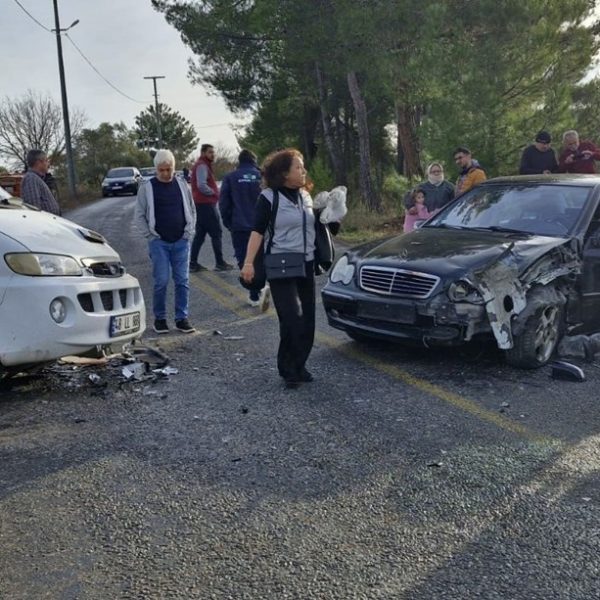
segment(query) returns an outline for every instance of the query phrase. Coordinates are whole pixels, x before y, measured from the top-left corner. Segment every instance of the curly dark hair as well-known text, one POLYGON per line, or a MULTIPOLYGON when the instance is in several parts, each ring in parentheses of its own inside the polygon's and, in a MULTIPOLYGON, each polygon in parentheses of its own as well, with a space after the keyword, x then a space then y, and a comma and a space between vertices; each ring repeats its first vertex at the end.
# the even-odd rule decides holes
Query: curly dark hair
POLYGON ((262 174, 265 186, 274 189, 283 187, 287 175, 291 168, 294 157, 303 158, 302 153, 296 149, 292 148, 275 151, 266 157, 262 165, 262 174))

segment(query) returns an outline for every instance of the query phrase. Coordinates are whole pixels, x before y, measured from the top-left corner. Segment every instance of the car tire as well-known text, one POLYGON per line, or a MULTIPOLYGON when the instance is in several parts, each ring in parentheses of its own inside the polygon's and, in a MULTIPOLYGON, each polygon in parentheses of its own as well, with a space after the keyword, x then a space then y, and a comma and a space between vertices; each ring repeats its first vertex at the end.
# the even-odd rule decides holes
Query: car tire
POLYGON ((511 366, 523 369, 535 369, 543 366, 550 360, 553 355, 562 335, 563 315, 562 305, 554 304, 548 304, 537 309, 525 322, 522 332, 518 335, 514 336, 513 347, 505 352, 506 362, 511 366))

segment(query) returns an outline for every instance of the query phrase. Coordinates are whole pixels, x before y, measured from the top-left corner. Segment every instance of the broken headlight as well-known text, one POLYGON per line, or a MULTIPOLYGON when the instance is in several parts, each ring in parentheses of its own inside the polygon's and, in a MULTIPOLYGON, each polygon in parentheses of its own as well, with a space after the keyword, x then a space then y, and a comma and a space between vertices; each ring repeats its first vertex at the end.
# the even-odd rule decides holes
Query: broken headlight
POLYGON ((467 281, 463 280, 460 280, 451 284, 448 290, 448 297, 454 302, 466 302, 476 304, 483 304, 484 300, 483 298, 477 289, 467 281))

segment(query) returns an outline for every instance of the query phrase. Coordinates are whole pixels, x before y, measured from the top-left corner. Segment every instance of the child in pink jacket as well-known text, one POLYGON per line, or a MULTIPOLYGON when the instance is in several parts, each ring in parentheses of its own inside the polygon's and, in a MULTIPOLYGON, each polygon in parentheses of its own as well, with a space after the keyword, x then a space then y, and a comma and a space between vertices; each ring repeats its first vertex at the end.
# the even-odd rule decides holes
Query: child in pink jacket
POLYGON ((414 205, 406 211, 404 219, 404 232, 411 232, 415 227, 415 221, 429 218, 433 213, 429 212, 425 205, 425 193, 421 190, 417 189, 412 192, 411 197, 412 202, 414 205))

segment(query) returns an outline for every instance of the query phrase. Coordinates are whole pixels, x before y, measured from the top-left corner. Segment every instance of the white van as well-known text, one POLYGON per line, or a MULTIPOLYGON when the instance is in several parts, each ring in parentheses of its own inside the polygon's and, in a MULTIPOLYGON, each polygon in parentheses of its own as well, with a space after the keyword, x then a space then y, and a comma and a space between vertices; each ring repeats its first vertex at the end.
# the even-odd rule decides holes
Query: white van
POLYGON ((51 361, 62 356, 83 354, 97 347, 124 343, 141 336, 145 329, 146 316, 142 292, 137 279, 126 273, 119 256, 101 235, 68 220, 26 205, 0 188, 0 375, 12 367, 51 361))

